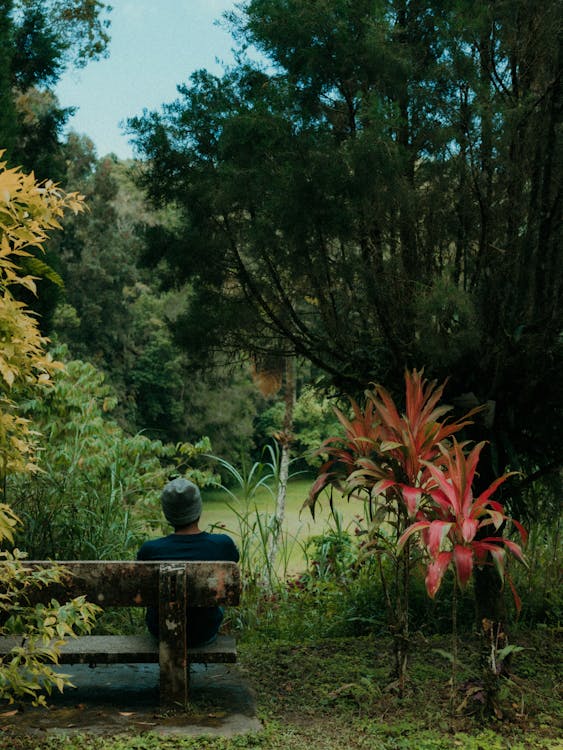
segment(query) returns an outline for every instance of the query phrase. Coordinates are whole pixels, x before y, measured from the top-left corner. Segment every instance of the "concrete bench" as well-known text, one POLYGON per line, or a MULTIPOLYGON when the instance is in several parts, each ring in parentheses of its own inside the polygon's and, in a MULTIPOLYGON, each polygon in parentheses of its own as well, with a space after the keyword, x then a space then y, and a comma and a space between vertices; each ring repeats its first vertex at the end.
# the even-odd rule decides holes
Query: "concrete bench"
MULTIPOLYGON (((159 641, 150 635, 112 636, 84 636, 68 640, 62 648, 60 662, 66 664, 141 663, 158 662, 160 669, 160 700, 163 705, 186 704, 188 699, 190 663, 236 662, 236 648, 234 638, 220 635, 213 644, 189 649, 186 644, 189 619, 187 612, 189 608, 238 604, 240 596, 240 575, 238 565, 232 562, 192 562, 56 561, 68 571, 62 583, 50 585, 34 592, 32 603, 49 603, 53 598, 60 602, 82 595, 103 608, 114 607, 138 607, 155 606, 159 612, 159 641)), ((21 637, 0 638, 0 657, 7 655, 14 646, 21 644, 21 637)), ((51 561, 24 561, 25 566, 53 566, 51 561)))

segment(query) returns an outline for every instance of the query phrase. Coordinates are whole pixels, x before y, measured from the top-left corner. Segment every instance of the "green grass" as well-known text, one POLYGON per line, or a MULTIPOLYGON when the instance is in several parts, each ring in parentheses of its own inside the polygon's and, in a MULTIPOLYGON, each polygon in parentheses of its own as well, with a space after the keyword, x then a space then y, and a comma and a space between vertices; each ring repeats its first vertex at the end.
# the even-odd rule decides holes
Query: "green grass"
MULTIPOLYGON (((5 750, 203 750, 243 750, 254 748, 265 750, 406 750, 563 750, 561 727, 557 725, 560 708, 557 669, 560 648, 555 631, 519 634, 527 649, 514 664, 514 680, 506 685, 502 719, 483 719, 477 710, 471 713, 451 713, 450 705, 449 669, 436 650, 449 648, 448 639, 418 636, 413 639, 408 693, 400 700, 390 687, 391 647, 389 640, 371 637, 330 639, 307 645, 282 641, 264 643, 242 642, 240 649, 240 667, 256 693, 259 713, 264 725, 263 732, 232 737, 202 737, 161 736, 136 730, 116 736, 73 735, 45 737, 0 733, 0 749, 5 750)), ((466 641, 460 644, 467 669, 460 671, 458 700, 463 694, 465 680, 478 669, 476 643, 466 641)), ((208 705, 199 706, 192 704, 194 714, 214 709, 208 705)))
MULTIPOLYGON (((330 523, 334 523, 328 498, 321 499, 317 505, 314 520, 308 508, 303 509, 303 505, 308 495, 313 479, 293 479, 288 485, 284 528, 290 561, 288 572, 298 572, 304 569, 306 559, 301 547, 309 537, 322 534, 330 523)), ((217 489, 203 491, 203 512, 201 522, 201 527, 210 530, 225 525, 225 532, 230 533, 237 541, 239 530, 235 509, 240 513, 244 511, 244 504, 240 501, 235 501, 223 490, 217 489)), ((351 528, 357 516, 363 517, 364 506, 358 502, 341 499, 335 503, 335 511, 341 514, 343 528, 351 528)), ((272 515, 275 510, 275 499, 266 488, 260 488, 249 505, 250 512, 256 509, 259 513, 272 515)))

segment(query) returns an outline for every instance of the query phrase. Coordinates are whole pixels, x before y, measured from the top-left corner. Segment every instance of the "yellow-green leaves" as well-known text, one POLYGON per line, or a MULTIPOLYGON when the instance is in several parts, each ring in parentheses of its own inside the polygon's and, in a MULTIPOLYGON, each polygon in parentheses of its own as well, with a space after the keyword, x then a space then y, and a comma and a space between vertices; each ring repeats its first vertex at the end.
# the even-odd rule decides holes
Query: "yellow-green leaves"
MULTIPOLYGON (((33 174, 26 174, 18 169, 7 169, 5 163, 0 162, 0 489, 5 485, 5 478, 10 472, 26 473, 36 470, 35 458, 38 434, 32 429, 30 422, 18 413, 17 397, 21 392, 40 387, 49 382, 51 374, 63 365, 54 361, 45 350, 47 340, 40 333, 36 317, 11 293, 14 287, 22 287, 36 293, 35 278, 23 269, 34 259, 31 250, 41 250, 50 231, 60 228, 59 220, 67 209, 76 212, 83 210, 82 197, 76 194, 66 194, 51 182, 37 183, 33 174)), ((23 641, 0 663, 0 700, 28 696, 37 704, 44 704, 43 690, 49 694, 54 687, 61 691, 68 680, 65 675, 56 674, 49 665, 57 663, 62 639, 90 629, 98 608, 82 598, 61 606, 55 601, 48 607, 28 607, 26 592, 47 582, 44 574, 38 574, 21 564, 22 554, 16 550, 12 553, 0 550, 0 557, 9 562, 3 569, 0 597, 0 615, 0 633, 20 633, 23 641)), ((0 543, 13 544, 18 518, 8 505, 0 502, 0 543)), ((54 567, 50 580, 58 580, 63 571, 54 567)))
POLYGON ((14 471, 28 471, 34 468, 35 436, 27 420, 18 417, 14 394, 16 387, 27 388, 48 383, 52 373, 61 367, 45 351, 47 340, 40 333, 36 317, 11 293, 14 287, 22 287, 36 293, 35 279, 22 268, 33 258, 32 251, 43 250, 43 244, 50 231, 60 228, 60 220, 66 210, 78 212, 83 210, 82 196, 75 193, 66 194, 52 182, 38 183, 33 174, 26 174, 19 169, 8 169, 5 162, 0 162, 0 479, 2 484, 7 473, 14 471))

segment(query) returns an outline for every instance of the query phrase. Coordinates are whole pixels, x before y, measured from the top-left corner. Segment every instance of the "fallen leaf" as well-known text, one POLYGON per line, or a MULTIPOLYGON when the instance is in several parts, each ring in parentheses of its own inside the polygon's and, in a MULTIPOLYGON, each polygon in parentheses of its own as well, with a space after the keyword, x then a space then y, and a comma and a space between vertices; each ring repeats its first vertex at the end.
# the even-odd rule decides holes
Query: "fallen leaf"
POLYGON ((119 715, 127 717, 135 715, 135 712, 119 712, 118 711, 119 715))
POLYGON ((7 712, 3 712, 1 715, 0 713, 0 717, 6 717, 13 716, 17 714, 18 714, 18 709, 10 711, 7 712))

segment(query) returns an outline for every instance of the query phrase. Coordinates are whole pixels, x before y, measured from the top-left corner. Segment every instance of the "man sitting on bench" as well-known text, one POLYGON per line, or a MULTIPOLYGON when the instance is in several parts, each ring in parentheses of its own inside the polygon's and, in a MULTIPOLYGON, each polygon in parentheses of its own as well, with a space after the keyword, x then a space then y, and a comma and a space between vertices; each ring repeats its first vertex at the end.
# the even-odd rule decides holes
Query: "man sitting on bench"
MULTIPOLYGON (((166 536, 145 542, 138 551, 137 559, 141 561, 153 560, 158 561, 228 561, 239 562, 239 552, 233 540, 225 534, 200 531, 199 522, 202 510, 201 495, 198 486, 183 478, 176 478, 166 484, 161 495, 162 510, 169 524, 174 527, 174 532, 166 536)), ((215 640, 223 618, 223 611, 221 607, 199 607, 188 610, 188 622, 187 635, 189 647, 205 645, 211 643, 215 640)), ((147 607, 146 621, 149 631, 158 639, 158 610, 154 607, 147 607)))

